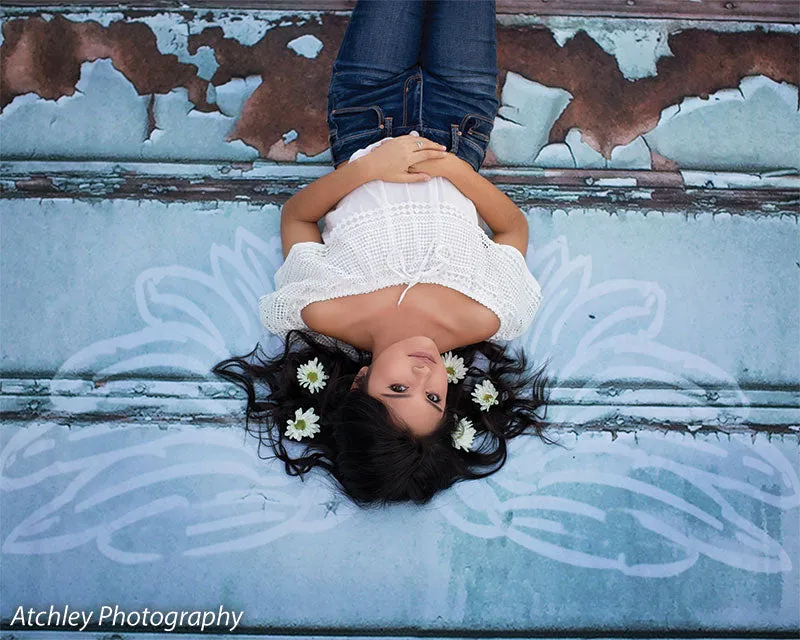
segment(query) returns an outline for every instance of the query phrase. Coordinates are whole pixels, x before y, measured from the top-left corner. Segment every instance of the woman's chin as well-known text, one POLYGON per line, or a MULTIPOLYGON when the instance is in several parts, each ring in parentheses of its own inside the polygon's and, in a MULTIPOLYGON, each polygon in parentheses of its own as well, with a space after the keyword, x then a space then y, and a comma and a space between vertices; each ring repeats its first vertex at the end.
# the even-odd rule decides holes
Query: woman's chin
POLYGON ((424 350, 434 350, 438 354, 438 347, 432 339, 426 336, 414 336, 399 342, 406 346, 422 348, 424 350))

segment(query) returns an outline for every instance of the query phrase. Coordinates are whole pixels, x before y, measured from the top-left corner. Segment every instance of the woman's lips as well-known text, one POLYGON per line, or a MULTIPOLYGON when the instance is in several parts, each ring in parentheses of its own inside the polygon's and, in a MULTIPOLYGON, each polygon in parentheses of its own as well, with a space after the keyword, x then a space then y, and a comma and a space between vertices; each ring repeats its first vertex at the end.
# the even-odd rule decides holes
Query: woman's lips
POLYGON ((416 353, 408 354, 412 357, 423 358, 430 362, 431 364, 436 365, 437 363, 431 355, 427 353, 421 352, 414 352, 416 353))

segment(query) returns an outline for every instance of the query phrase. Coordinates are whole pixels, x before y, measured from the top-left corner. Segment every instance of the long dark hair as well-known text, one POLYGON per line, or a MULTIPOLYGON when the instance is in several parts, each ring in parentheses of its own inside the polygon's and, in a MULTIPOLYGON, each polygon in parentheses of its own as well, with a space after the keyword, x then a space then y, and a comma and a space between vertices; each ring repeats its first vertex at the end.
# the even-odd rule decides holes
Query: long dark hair
POLYGON ((212 372, 244 389, 247 394, 245 430, 259 439, 258 457, 264 444, 269 446, 273 454, 265 457, 282 459, 287 474, 301 477, 316 466, 327 470, 345 493, 362 508, 407 500, 424 505, 438 492, 459 481, 486 477, 501 469, 507 458, 507 440, 522 435, 536 435, 548 444, 558 444, 543 433, 547 425, 537 411, 548 406, 549 394, 545 395, 548 380, 543 367, 529 373, 525 353, 510 354, 507 347, 486 341, 451 351, 462 358, 467 369, 466 378, 448 385, 445 416, 432 434, 417 436, 406 426, 393 421, 385 405, 366 393, 367 377, 356 378, 359 369, 370 364, 372 354, 332 340, 324 342, 308 332, 295 330, 288 332, 283 352, 269 358, 258 345, 246 356, 229 358, 212 367, 212 372), (283 431, 298 409, 312 409, 319 418, 320 433, 299 443, 289 442, 283 431), (312 393, 297 381, 297 368, 316 357, 328 376, 324 388, 312 393), (477 384, 488 378, 497 390, 499 403, 483 412, 470 395, 477 384), (470 419, 476 434, 471 451, 454 448, 452 434, 460 418, 470 419), (255 384, 262 383, 267 389, 266 399, 257 399, 255 384))

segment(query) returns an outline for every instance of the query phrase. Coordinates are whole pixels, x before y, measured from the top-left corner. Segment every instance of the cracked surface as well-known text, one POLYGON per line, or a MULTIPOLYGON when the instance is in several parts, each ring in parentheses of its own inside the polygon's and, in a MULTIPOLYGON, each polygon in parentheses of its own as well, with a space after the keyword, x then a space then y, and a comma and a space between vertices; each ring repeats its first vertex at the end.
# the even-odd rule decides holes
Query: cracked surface
POLYGON ((689 30, 669 35, 669 46, 674 55, 657 61, 658 76, 631 81, 624 77, 614 57, 607 53, 586 33, 580 32, 560 48, 551 32, 545 29, 509 29, 498 29, 498 64, 501 70, 499 81, 502 86, 506 71, 512 71, 545 85, 565 89, 574 97, 550 130, 549 142, 563 142, 570 129, 579 128, 587 144, 609 158, 613 147, 627 144, 657 125, 662 109, 681 102, 685 96, 705 97, 721 88, 736 87, 744 76, 762 74, 778 82, 800 85, 800 47, 794 34, 770 33, 758 30, 742 33, 716 33, 709 31, 689 30))
MULTIPOLYGON (((107 57, 141 95, 166 94, 178 88, 185 88, 192 111, 215 112, 236 118, 226 140, 239 140, 265 158, 290 161, 322 154, 327 148, 326 106, 331 67, 350 17, 346 14, 320 14, 319 20, 298 19, 266 24, 251 17, 256 36, 247 39, 231 34, 224 15, 190 12, 150 16, 151 25, 128 18, 107 23, 34 15, 6 20, 2 27, 4 40, 0 50, 0 106, 5 107, 17 96, 32 93, 50 101, 75 94, 83 62, 107 57), (252 81, 234 111, 214 103, 216 89, 245 78, 252 81), (163 41, 171 26, 186 48, 183 54, 167 54, 163 41), (212 16, 219 24, 207 26, 212 16), (179 61, 191 58, 197 65, 179 61)), ((634 142, 641 149, 642 135, 656 128, 662 111, 690 96, 704 98, 727 87, 735 91, 743 77, 761 74, 777 82, 800 85, 799 48, 797 34, 756 29, 737 32, 718 32, 708 29, 691 29, 670 33, 666 45, 673 55, 658 58, 655 76, 629 80, 620 69, 620 63, 583 30, 564 41, 563 35, 540 25, 520 27, 498 24, 498 87, 504 87, 509 72, 553 89, 567 91, 572 97, 541 142, 567 143, 568 150, 551 149, 545 166, 582 166, 565 158, 580 155, 567 138, 569 131, 579 132, 583 150, 600 155, 585 166, 616 166, 634 168, 673 168, 677 160, 651 147, 650 162, 638 155, 617 166, 611 151, 634 142)), ((146 121, 140 125, 147 141, 160 126, 156 121, 157 101, 150 99, 146 121)), ((487 154, 486 165, 502 164, 509 160, 495 148, 487 154)), ((596 31, 604 18, 587 19, 596 31)), ((533 163, 534 157, 510 160, 533 163)), ((504 115, 513 124, 516 118, 504 115)))
POLYGON ((116 68, 128 78, 139 94, 166 93, 175 87, 185 87, 196 109, 209 111, 214 108, 205 99, 205 82, 197 76, 197 67, 179 62, 175 56, 161 54, 156 45, 156 37, 149 27, 140 23, 113 22, 106 28, 95 22, 76 23, 57 15, 49 22, 39 17, 11 20, 3 24, 4 41, 0 49, 0 106, 5 108, 15 96, 33 92, 50 101, 74 94, 82 62, 110 58, 116 68))

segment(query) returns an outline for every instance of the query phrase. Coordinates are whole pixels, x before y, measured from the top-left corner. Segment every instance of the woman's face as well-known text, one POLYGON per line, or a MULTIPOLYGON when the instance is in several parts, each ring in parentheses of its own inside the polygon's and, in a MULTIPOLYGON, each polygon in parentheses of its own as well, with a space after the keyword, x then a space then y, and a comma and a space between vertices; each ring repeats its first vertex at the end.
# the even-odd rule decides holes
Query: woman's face
POLYGON ((423 336, 417 336, 396 342, 374 357, 370 368, 367 393, 384 404, 395 418, 404 422, 418 435, 429 435, 443 419, 447 392, 447 373, 442 359, 433 340, 423 336))

